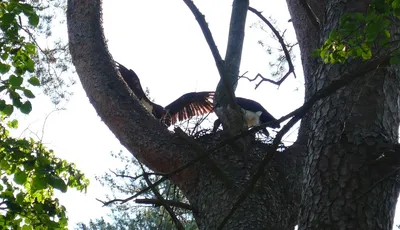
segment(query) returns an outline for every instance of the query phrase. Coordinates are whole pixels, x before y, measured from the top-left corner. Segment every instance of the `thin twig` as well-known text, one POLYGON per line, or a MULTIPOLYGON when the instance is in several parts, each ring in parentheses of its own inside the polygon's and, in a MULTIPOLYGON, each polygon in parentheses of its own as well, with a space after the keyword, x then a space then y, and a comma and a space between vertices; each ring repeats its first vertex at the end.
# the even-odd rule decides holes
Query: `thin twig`
POLYGON ((292 72, 294 76, 296 79, 296 76, 294 66, 291 57, 284 40, 283 38, 275 27, 270 23, 268 19, 263 16, 262 13, 251 7, 249 7, 249 11, 250 11, 257 15, 263 22, 267 24, 267 25, 271 30, 277 38, 281 46, 286 58, 289 67, 288 71, 279 81, 275 81, 268 79, 264 78, 261 74, 257 74, 257 76, 252 80, 248 79, 252 81, 256 80, 259 77, 261 77, 261 81, 256 85, 256 89, 258 88, 260 84, 264 81, 266 81, 270 82, 279 86, 292 72))
POLYGON ((155 175, 162 176, 165 174, 159 173, 144 173, 137 176, 132 176, 128 175, 118 174, 110 169, 108 170, 116 176, 116 177, 127 178, 134 180, 136 180, 140 178, 145 176, 145 175, 149 176, 150 175, 155 175))
MULTIPOLYGON (((166 204, 169 204, 167 205, 172 206, 188 210, 193 211, 193 208, 189 204, 173 200, 166 200, 162 201, 166 204)), ((156 206, 161 206, 162 204, 160 200, 156 199, 136 199, 135 202, 139 204, 152 204, 156 206)))
MULTIPOLYGON (((176 226, 178 230, 184 230, 184 228, 182 224, 177 217, 172 209, 165 201, 165 200, 155 187, 153 186, 151 189, 156 197, 159 201, 161 205, 165 208, 171 217, 172 220, 176 226)), ((141 168, 144 174, 144 178, 149 187, 153 185, 153 183, 152 183, 147 175, 142 163, 139 162, 141 168)))
POLYGON ((46 116, 43 123, 41 133, 40 142, 42 142, 44 137, 45 131, 45 127, 47 123, 47 121, 50 116, 51 115, 55 112, 61 111, 63 110, 67 110, 64 108, 56 108, 47 115, 46 116))
POLYGON ((290 74, 292 72, 288 71, 280 80, 276 81, 263 77, 259 72, 254 78, 250 78, 245 76, 241 77, 244 78, 250 81, 251 82, 257 80, 258 78, 262 78, 261 79, 256 85, 255 89, 256 89, 260 86, 262 82, 266 81, 279 86, 283 83, 290 74))

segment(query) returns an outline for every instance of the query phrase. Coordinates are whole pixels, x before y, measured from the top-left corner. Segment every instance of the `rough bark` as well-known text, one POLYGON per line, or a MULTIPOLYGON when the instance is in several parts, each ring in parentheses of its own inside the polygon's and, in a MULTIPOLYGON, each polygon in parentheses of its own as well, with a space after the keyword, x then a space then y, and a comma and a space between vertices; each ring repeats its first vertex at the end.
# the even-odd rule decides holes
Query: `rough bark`
MULTIPOLYGON (((298 222, 301 229, 391 229, 396 201, 399 190, 396 180, 396 173, 388 176, 399 162, 397 155, 398 129, 400 118, 398 107, 400 103, 398 67, 380 69, 361 78, 320 101, 303 118, 297 142, 287 150, 275 156, 256 187, 225 225, 223 229, 292 229, 298 222)), ((118 73, 106 45, 101 24, 101 0, 69 0, 67 14, 70 49, 74 65, 89 98, 100 117, 126 148, 138 159, 156 172, 170 172, 190 161, 196 156, 191 145, 170 132, 150 115, 130 91, 118 73)), ((227 145, 213 153, 211 157, 234 184, 229 190, 208 167, 201 163, 196 163, 172 178, 188 198, 200 229, 215 229, 229 212, 234 202, 247 185, 257 166, 269 149, 267 145, 253 141, 245 154, 237 151, 233 145, 227 145)), ((300 47, 305 78, 306 100, 312 96, 315 92, 341 76, 344 68, 357 69, 360 63, 352 62, 345 66, 325 66, 311 57, 311 53, 326 37, 344 12, 364 10, 369 1, 311 1, 311 7, 320 20, 320 28, 316 28, 302 4, 294 0, 287 0, 300 47)), ((221 141, 213 135, 206 135, 196 140, 207 150, 214 148, 221 141)), ((400 27, 396 21, 393 31, 400 27)))
MULTIPOLYGON (((368 74, 337 92, 333 95, 318 102, 309 113, 309 132, 304 169, 304 181, 303 194, 299 218, 299 229, 392 229, 395 206, 399 191, 399 187, 395 179, 397 175, 395 169, 399 157, 386 155, 383 159, 379 157, 388 149, 394 151, 393 147, 398 141, 399 111, 399 76, 397 66, 378 70, 368 74)), ((306 99, 316 91, 330 83, 333 79, 337 79, 345 69, 356 69, 361 63, 354 61, 342 66, 328 66, 320 65, 310 58, 312 47, 324 40, 335 26, 344 12, 365 12, 370 1, 352 1, 345 3, 338 1, 321 1, 319 6, 314 3, 314 9, 318 12, 324 12, 321 28, 317 31, 310 25, 306 14, 298 10, 296 1, 287 0, 293 19, 302 54, 302 58, 305 74, 306 99), (303 21, 308 25, 299 26, 303 21), (311 34, 319 36, 308 36, 311 34)), ((394 21, 392 33, 397 32, 398 22, 394 21)))

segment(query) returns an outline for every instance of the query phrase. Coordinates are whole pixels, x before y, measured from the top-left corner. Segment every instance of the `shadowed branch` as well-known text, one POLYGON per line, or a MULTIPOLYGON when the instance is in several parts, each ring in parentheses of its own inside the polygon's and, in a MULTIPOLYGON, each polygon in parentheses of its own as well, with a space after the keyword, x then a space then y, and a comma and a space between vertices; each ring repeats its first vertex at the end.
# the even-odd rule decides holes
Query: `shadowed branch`
MULTIPOLYGON (((163 202, 168 205, 171 206, 180 208, 193 211, 193 207, 186 203, 181 202, 173 200, 164 200, 163 202)), ((156 206, 161 206, 162 204, 162 202, 160 200, 156 199, 136 199, 135 202, 139 204, 152 204, 156 206)))

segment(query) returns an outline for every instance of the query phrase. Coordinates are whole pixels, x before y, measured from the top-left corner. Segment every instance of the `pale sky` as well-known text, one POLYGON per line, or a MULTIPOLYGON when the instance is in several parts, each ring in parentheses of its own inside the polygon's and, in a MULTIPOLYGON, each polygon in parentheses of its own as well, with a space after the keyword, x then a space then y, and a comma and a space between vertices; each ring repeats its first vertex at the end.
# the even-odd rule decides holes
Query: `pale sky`
MULTIPOLYGON (((185 93, 194 91, 215 90, 219 77, 210 51, 195 18, 183 1, 148 0, 144 1, 132 0, 104 0, 103 9, 103 21, 108 47, 115 60, 132 69, 137 73, 144 88, 148 87, 155 102, 165 106, 185 93)), ((91 181, 87 195, 71 190, 64 194, 58 194, 62 203, 67 208, 71 230, 80 221, 87 222, 92 218, 98 218, 107 213, 108 209, 102 206, 95 198, 104 198, 106 191, 93 177, 116 167, 118 162, 110 156, 110 152, 126 151, 96 113, 85 94, 76 75, 77 83, 73 88, 74 94, 66 106, 67 110, 54 113, 47 120, 44 132, 44 141, 59 157, 75 163, 91 181)), ((297 80, 291 76, 279 87, 264 82, 258 89, 254 90, 255 84, 243 79, 239 81, 236 95, 258 101, 277 119, 302 105, 304 92, 303 76, 298 48, 296 46, 294 63, 296 68, 297 80)), ((248 12, 244 49, 240 73, 248 72, 245 76, 252 77, 259 73, 266 77, 270 75, 269 61, 274 61, 275 57, 269 56, 257 42, 261 39, 267 41, 269 35, 256 28, 248 27, 259 20, 253 13, 248 12)), ((232 0, 203 0, 194 2, 205 16, 221 54, 224 58, 230 17, 232 0)), ((264 17, 272 16, 278 22, 281 32, 287 29, 286 38, 293 43, 295 38, 291 23, 287 22, 290 18, 285 1, 274 1, 273 6, 270 1, 258 0, 251 0, 249 5, 263 12, 264 17)), ((40 136, 45 116, 54 109, 48 99, 43 96, 33 102, 33 112, 20 123, 19 134, 27 127, 40 136)), ((292 142, 296 137, 296 128, 292 134, 284 139, 292 142)), ((66 25, 57 29, 66 32, 66 25)), ((278 43, 274 41, 272 47, 279 47, 278 43)), ((400 223, 397 216, 395 222, 400 223)))

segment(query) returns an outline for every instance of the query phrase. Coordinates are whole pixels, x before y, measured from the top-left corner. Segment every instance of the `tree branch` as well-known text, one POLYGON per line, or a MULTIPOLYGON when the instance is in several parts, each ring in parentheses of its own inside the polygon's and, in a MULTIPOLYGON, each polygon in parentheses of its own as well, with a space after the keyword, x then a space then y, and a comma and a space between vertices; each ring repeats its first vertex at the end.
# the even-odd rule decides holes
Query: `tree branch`
POLYGON ((263 22, 267 24, 267 25, 271 30, 277 38, 282 48, 289 66, 288 72, 278 81, 275 81, 264 78, 261 74, 257 74, 255 78, 252 80, 248 79, 252 81, 256 80, 259 77, 261 77, 261 81, 256 85, 256 90, 260 84, 264 81, 267 81, 271 83, 275 84, 279 86, 290 74, 290 73, 294 73, 293 74, 296 79, 296 76, 294 66, 289 52, 283 39, 283 38, 277 30, 262 14, 262 13, 251 7, 249 7, 249 10, 258 16, 263 22))
MULTIPOLYGON (((247 128, 247 125, 243 118, 242 113, 235 99, 235 92, 237 85, 242 55, 243 46, 246 20, 249 4, 249 0, 235 0, 233 1, 227 47, 226 51, 224 71, 218 84, 216 89, 214 102, 215 112, 222 123, 229 136, 233 136, 247 128), (217 101, 219 105, 216 104, 217 101)), ((248 140, 241 139, 238 148, 246 149, 248 144, 248 140)))
POLYGON ((137 176, 132 176, 128 175, 118 174, 115 172, 109 169, 109 171, 115 175, 116 177, 127 178, 131 179, 132 180, 136 180, 142 177, 152 175, 162 176, 165 174, 159 173, 144 173, 137 176))
MULTIPOLYGON (((167 211, 171 217, 172 220, 176 226, 178 230, 184 230, 184 228, 182 224, 177 217, 172 209, 165 201, 165 200, 155 187, 153 186, 151 189, 156 197, 160 202, 160 203, 167 211)), ((144 178, 149 187, 153 185, 149 178, 148 177, 144 168, 142 164, 139 162, 141 168, 144 174, 144 178)))
POLYGON ((225 57, 226 71, 226 75, 224 75, 224 80, 227 85, 228 86, 232 85, 234 92, 237 85, 237 77, 239 76, 239 72, 240 66, 243 47, 246 20, 248 7, 249 7, 249 0, 234 0, 232 8, 231 20, 230 25, 229 31, 227 48, 225 57))
MULTIPOLYGON (((215 97, 214 102, 214 107, 219 107, 219 105, 226 105, 230 104, 233 109, 237 108, 237 105, 234 94, 234 89, 232 91, 232 87, 236 88, 237 80, 232 82, 227 74, 228 69, 221 57, 210 30, 207 25, 207 22, 205 21, 205 17, 199 10, 191 0, 184 0, 184 1, 191 11, 197 20, 200 27, 212 53, 221 79, 217 88, 215 97), (223 83, 225 83, 226 87, 222 87, 223 83), (226 93, 220 93, 224 91, 226 93)), ((233 24, 234 18, 237 13, 232 12, 231 24, 230 37, 232 32, 232 26, 238 23, 233 24)), ((233 46, 232 41, 230 46, 228 41, 228 49, 233 46)), ((235 2, 234 4, 234 9, 240 9, 237 7, 235 8, 235 2)), ((216 112, 219 117, 220 115, 217 110, 216 112)), ((240 64, 240 55, 239 58, 239 66, 240 64)), ((247 1, 248 6, 248 0, 244 1, 245 2, 247 1)), ((243 39, 244 37, 244 31, 243 33, 243 39)), ((228 51, 227 49, 227 55, 228 51)), ((240 52, 241 55, 241 49, 240 52)))
MULTIPOLYGON (((170 206, 176 207, 188 210, 193 211, 193 207, 186 203, 181 202, 173 200, 163 200, 164 204, 166 204, 170 206)), ((160 206, 163 204, 157 199, 136 199, 135 202, 139 204, 152 204, 156 206, 160 206)))
POLYGON ((219 52, 210 30, 205 19, 205 17, 199 10, 193 2, 192 0, 183 0, 189 8, 196 19, 202 31, 208 45, 211 51, 216 64, 218 70, 221 76, 223 76, 222 75, 224 71, 224 62, 219 52))

